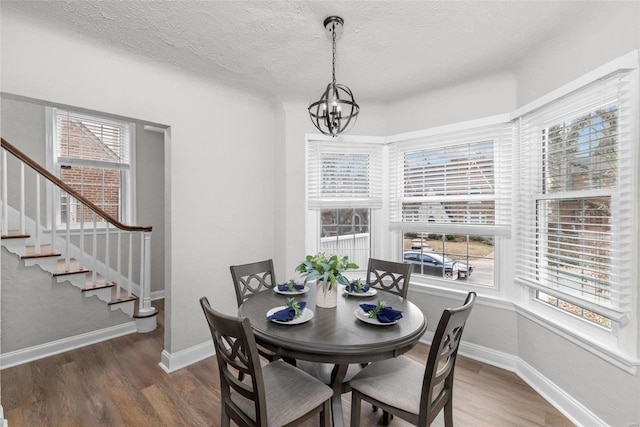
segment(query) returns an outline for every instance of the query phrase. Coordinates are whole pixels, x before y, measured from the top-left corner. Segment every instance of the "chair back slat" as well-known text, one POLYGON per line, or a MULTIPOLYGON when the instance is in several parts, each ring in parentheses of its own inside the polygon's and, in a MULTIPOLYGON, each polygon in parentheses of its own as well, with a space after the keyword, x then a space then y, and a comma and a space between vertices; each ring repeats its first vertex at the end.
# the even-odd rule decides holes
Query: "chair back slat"
POLYGON ((463 305, 457 308, 444 310, 436 330, 429 353, 423 381, 423 386, 420 413, 421 425, 429 425, 442 408, 451 398, 455 365, 463 330, 476 298, 475 292, 470 292, 467 296, 463 305))
POLYGON ((393 293, 402 297, 406 298, 408 291, 412 269, 412 264, 394 262, 370 258, 369 260, 367 274, 367 282, 371 287, 381 289, 393 293))
POLYGON ((269 260, 261 261, 242 265, 230 266, 230 270, 235 287, 237 302, 239 306, 250 296, 254 293, 267 289, 271 289, 277 285, 273 266, 273 262, 270 258, 269 260))
POLYGON ((257 347, 249 320, 245 318, 238 318, 227 316, 212 309, 206 297, 202 297, 200 301, 208 323, 214 344, 219 369, 223 402, 232 405, 229 398, 232 389, 239 394, 254 402, 257 425, 266 425, 266 406, 262 373, 257 347), (245 374, 239 376, 238 372, 245 374))

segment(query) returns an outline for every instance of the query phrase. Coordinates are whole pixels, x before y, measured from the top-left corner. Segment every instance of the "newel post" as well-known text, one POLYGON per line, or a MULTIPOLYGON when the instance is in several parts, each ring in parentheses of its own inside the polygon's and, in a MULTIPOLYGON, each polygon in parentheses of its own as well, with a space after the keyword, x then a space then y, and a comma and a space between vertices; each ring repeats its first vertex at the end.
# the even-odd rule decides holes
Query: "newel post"
POLYGON ((139 333, 143 333, 152 331, 157 327, 156 316, 157 310, 151 306, 151 294, 150 288, 151 286, 150 267, 151 259, 151 232, 143 232, 141 235, 140 284, 140 290, 138 312, 135 316, 136 318, 136 328, 139 333))
POLYGON ((151 288, 150 267, 151 259, 150 255, 151 249, 151 232, 142 232, 141 259, 141 270, 140 289, 139 314, 144 315, 155 312, 155 310, 151 305, 150 286, 151 288))

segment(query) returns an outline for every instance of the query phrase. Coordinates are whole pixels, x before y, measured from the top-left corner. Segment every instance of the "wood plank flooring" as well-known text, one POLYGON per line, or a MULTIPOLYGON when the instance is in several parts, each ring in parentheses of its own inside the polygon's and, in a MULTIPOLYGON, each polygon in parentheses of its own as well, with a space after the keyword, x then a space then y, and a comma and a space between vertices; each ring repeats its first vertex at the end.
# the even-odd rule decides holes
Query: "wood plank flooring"
MULTIPOLYGON (((158 329, 148 334, 133 334, 0 371, 2 405, 10 427, 59 426, 219 426, 219 383, 215 356, 167 375, 158 365, 163 345, 164 323, 164 301, 154 301, 153 305, 159 310, 158 329)), ((454 397, 454 423, 458 426, 570 426, 574 425, 513 373, 465 358, 460 356, 457 364, 454 397)), ((381 412, 373 413, 367 404, 362 410, 362 427, 377 426, 381 412)), ((424 363, 429 347, 420 343, 408 356, 424 363)), ((348 415, 350 407, 350 394, 343 396, 344 411, 348 415)), ((397 418, 390 424, 394 427, 404 427, 410 425, 397 418)), ((317 425, 317 418, 302 424, 306 427, 317 425)))

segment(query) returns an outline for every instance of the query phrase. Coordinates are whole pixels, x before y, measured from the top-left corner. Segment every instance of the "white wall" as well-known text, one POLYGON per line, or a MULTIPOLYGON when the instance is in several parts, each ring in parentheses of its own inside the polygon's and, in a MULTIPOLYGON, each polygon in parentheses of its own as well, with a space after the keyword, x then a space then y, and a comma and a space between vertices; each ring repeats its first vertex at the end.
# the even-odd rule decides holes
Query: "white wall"
POLYGON ((170 215, 167 221, 168 239, 165 262, 169 264, 167 277, 166 350, 172 353, 206 341, 209 335, 198 301, 200 296, 207 295, 217 309, 235 313, 235 299, 227 266, 253 258, 264 258, 272 256, 274 214, 271 208, 257 211, 250 206, 269 206, 273 192, 274 121, 271 106, 261 99, 121 52, 88 40, 24 20, 3 9, 1 19, 2 91, 19 95, 116 114, 171 126, 171 139, 165 158, 170 175, 165 176, 170 215))
POLYGON ((390 104, 387 111, 388 125, 388 135, 403 133, 481 118, 509 112, 515 108, 516 82, 515 78, 510 72, 503 72, 450 86, 419 94, 407 99, 400 100, 390 104))
POLYGON ((522 106, 598 67, 637 48, 640 43, 640 3, 636 1, 600 1, 597 7, 597 13, 583 15, 577 7, 574 22, 568 22, 566 27, 549 38, 549 40, 527 53, 526 58, 514 67, 517 84, 517 106, 522 106))

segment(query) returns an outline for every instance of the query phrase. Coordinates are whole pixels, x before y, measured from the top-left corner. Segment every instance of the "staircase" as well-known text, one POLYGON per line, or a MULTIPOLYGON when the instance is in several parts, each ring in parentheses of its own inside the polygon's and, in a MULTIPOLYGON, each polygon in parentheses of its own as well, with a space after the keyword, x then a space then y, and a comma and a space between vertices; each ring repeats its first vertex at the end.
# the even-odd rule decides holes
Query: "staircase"
POLYGON ((1 238, 2 246, 23 260, 25 266, 37 266, 52 275, 58 283, 69 282, 86 297, 97 296, 111 310, 120 310, 134 319, 138 333, 149 332, 155 329, 157 310, 150 305, 150 247, 151 227, 123 225, 2 138, 2 202, 2 234, 1 238), (42 187, 60 201, 59 195, 65 195, 68 205, 79 206, 75 219, 69 213, 64 224, 43 231, 41 215, 42 187), (35 177, 36 188, 28 192, 25 187, 25 165, 35 177), (9 154, 18 166, 9 174, 7 167, 9 154), (27 215, 25 197, 31 197, 31 206, 35 205, 27 215), (134 269, 140 270, 140 279, 137 284, 133 279, 134 269), (138 250, 141 258, 134 257, 138 250))

